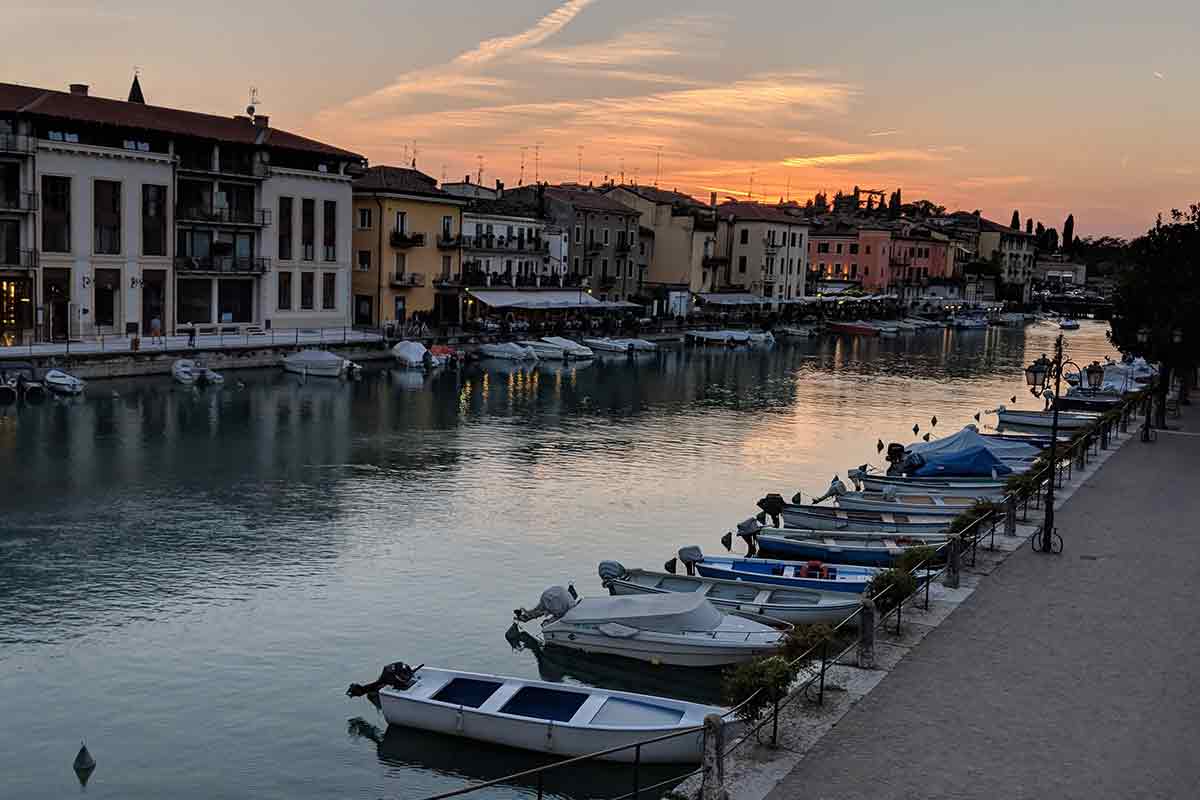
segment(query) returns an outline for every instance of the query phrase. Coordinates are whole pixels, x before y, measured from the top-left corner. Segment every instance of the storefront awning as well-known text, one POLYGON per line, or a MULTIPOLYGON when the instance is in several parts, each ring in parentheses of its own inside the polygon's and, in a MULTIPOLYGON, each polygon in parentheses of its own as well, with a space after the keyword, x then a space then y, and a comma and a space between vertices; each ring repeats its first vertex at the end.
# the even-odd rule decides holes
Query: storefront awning
POLYGON ((746 293, 703 293, 698 295, 701 301, 707 304, 728 306, 761 305, 771 303, 772 299, 746 293))
POLYGON ((605 308, 618 307, 613 304, 601 302, 585 291, 580 289, 564 290, 533 290, 529 291, 511 290, 488 290, 472 290, 469 295, 481 303, 498 309, 550 310, 579 309, 601 310, 605 308))

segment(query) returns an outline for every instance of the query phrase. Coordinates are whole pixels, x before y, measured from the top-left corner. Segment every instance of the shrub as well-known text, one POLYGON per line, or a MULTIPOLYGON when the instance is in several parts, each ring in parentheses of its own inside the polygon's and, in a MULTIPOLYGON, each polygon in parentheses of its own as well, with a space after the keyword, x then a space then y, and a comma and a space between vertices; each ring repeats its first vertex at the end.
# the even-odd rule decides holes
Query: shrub
MULTIPOLYGON (((820 624, 794 627, 787 635, 780 654, 789 662, 795 662, 815 647, 825 641, 831 640, 834 634, 831 626, 820 624)), ((811 659, 814 655, 809 655, 806 661, 811 659)), ((796 663, 797 667, 802 666, 802 663, 796 663)))
POLYGON ((737 707, 736 716, 747 723, 757 720, 766 709, 772 707, 776 700, 782 700, 787 694, 788 689, 799 671, 782 656, 770 656, 743 663, 726 671, 723 676, 722 687, 724 702, 731 707, 737 707))
POLYGON ((920 545, 907 548, 895 562, 895 569, 910 573, 920 565, 925 562, 935 558, 937 554, 936 548, 928 545, 920 545))
POLYGON ((995 512, 1002 511, 1001 506, 996 503, 985 500, 977 500, 972 506, 954 518, 949 525, 948 532, 950 536, 959 534, 966 530, 977 520, 995 512))
POLYGON ((879 573, 869 582, 865 591, 866 596, 873 598, 877 609, 880 614, 885 614, 897 606, 905 598, 916 590, 918 581, 906 570, 891 568, 879 573), (889 589, 883 596, 877 596, 889 589))

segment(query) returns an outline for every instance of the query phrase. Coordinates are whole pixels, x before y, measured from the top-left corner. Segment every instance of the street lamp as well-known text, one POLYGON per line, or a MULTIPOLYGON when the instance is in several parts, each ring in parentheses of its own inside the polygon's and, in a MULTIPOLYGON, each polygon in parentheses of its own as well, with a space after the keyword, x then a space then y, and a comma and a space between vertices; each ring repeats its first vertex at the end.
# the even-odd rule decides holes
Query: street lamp
POLYGON ((1036 398, 1047 394, 1047 403, 1052 406, 1052 419, 1049 460, 1051 472, 1047 486, 1045 502, 1045 517, 1039 546, 1035 539, 1034 549, 1043 553, 1062 553, 1062 539, 1056 533, 1054 523, 1054 496, 1057 477, 1057 444, 1059 415, 1058 398, 1065 366, 1069 364, 1075 367, 1076 372, 1081 372, 1079 366, 1070 361, 1064 363, 1063 350, 1063 337, 1060 333, 1055 342, 1055 357, 1052 361, 1044 354, 1026 368, 1026 379, 1032 393, 1036 398), (1051 379, 1053 379, 1053 395, 1049 392, 1051 379), (1055 550, 1055 538, 1059 541, 1055 550))
POLYGON ((1094 393, 1098 391, 1103 384, 1104 374, 1104 367, 1100 365, 1098 361, 1094 361, 1086 368, 1085 372, 1088 388, 1094 393))

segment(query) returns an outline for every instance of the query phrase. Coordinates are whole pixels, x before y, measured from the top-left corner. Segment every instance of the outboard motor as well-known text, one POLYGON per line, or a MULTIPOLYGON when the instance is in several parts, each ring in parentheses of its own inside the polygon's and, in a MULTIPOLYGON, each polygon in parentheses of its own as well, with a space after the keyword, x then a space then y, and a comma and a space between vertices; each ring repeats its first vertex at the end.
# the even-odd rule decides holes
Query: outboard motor
POLYGON ((696 573, 696 564, 702 562, 704 558, 701 548, 698 546, 685 546, 678 550, 678 559, 683 562, 688 576, 694 576, 696 573))
POLYGON ((623 579, 628 572, 621 563, 616 561, 606 560, 600 562, 598 569, 598 574, 602 582, 607 587, 609 581, 623 579))
POLYGON ((888 445, 887 450, 886 460, 889 464, 887 475, 897 475, 902 474, 905 457, 905 447, 901 444, 893 442, 888 445))
POLYGON ((346 692, 348 697, 360 697, 367 694, 375 694, 382 688, 388 687, 403 691, 411 687, 414 681, 415 675, 424 665, 413 668, 400 661, 385 665, 377 681, 364 685, 351 683, 346 692))
POLYGON ((782 512, 786 504, 782 496, 777 493, 770 493, 759 500, 756 504, 764 513, 770 516, 775 527, 781 527, 780 521, 782 512))
POLYGON ((815 505, 831 497, 839 497, 847 493, 847 488, 838 475, 835 475, 826 493, 811 502, 815 505))
POLYGON ((848 477, 852 482, 856 491, 861 492, 863 489, 863 482, 868 470, 868 465, 864 464, 856 468, 849 469, 847 473, 848 477))
POLYGON ((888 485, 883 487, 881 494, 883 499, 887 501, 894 501, 896 497, 897 487, 893 485, 888 485))
MULTIPOLYGON (((737 524, 737 535, 745 541, 747 545, 749 557, 753 557, 757 551, 756 538, 757 534, 763 527, 762 523, 756 518, 751 518, 737 524)), ((726 550, 732 550, 733 532, 728 532, 722 537, 721 541, 726 550)))
POLYGON ((555 618, 563 616, 578 602, 578 598, 574 591, 573 586, 569 589, 559 586, 552 586, 543 592, 538 603, 534 608, 527 610, 520 608, 514 610, 514 619, 520 622, 527 622, 543 616, 549 616, 555 618))

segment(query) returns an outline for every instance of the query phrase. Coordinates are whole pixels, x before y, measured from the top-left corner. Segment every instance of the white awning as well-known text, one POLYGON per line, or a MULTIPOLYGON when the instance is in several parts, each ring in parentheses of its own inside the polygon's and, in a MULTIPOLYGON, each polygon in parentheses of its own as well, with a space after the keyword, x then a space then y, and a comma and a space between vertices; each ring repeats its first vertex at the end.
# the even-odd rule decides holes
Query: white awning
POLYGON ((705 304, 734 306, 749 305, 761 305, 771 303, 772 299, 746 293, 704 293, 697 295, 705 304))
POLYGON ((503 308, 533 310, 582 309, 600 310, 612 306, 596 299, 586 291, 581 289, 563 290, 481 290, 471 290, 470 296, 482 303, 494 308, 503 308))

